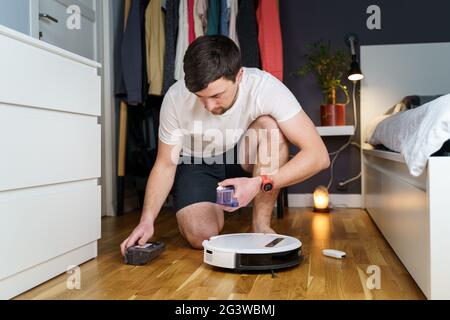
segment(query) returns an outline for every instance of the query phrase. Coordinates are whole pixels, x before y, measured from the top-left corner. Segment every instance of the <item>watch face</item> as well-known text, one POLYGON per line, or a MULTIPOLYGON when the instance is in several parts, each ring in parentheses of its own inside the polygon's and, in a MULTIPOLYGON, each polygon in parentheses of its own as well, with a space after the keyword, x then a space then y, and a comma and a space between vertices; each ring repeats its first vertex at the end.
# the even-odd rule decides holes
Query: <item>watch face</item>
POLYGON ((264 185, 264 191, 268 192, 268 191, 272 190, 272 184, 270 183, 268 183, 264 185))

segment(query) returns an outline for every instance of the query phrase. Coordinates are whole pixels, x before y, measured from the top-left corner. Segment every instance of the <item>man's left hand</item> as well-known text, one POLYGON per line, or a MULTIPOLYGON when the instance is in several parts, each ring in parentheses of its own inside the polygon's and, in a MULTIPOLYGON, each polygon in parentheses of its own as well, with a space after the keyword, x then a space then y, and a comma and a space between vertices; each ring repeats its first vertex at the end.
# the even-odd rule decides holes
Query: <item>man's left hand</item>
POLYGON ((262 179, 258 176, 259 177, 247 178, 238 178, 228 179, 221 182, 217 185, 224 187, 229 186, 234 186, 234 196, 238 202, 238 207, 230 207, 222 205, 221 206, 223 210, 229 212, 233 212, 239 209, 248 205, 261 190, 262 179))

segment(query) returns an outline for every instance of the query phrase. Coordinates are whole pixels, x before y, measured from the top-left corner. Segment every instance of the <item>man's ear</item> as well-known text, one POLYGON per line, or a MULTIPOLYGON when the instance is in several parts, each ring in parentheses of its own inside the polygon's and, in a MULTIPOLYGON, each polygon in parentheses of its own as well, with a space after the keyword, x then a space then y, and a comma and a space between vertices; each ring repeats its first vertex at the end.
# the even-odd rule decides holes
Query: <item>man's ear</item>
POLYGON ((243 75, 243 68, 241 67, 236 77, 236 82, 239 83, 241 82, 243 75))

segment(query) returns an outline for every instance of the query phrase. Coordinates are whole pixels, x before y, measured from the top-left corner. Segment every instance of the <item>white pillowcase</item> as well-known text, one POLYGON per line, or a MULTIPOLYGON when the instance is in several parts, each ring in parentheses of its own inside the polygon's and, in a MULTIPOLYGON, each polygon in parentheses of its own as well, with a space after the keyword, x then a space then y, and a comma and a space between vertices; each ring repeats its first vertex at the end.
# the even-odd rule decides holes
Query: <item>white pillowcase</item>
POLYGON ((381 144, 394 151, 401 153, 408 167, 410 174, 414 176, 420 176, 423 172, 426 166, 429 156, 439 150, 446 141, 450 139, 450 93, 414 109, 398 113, 381 121, 368 139, 368 143, 375 145, 381 144))

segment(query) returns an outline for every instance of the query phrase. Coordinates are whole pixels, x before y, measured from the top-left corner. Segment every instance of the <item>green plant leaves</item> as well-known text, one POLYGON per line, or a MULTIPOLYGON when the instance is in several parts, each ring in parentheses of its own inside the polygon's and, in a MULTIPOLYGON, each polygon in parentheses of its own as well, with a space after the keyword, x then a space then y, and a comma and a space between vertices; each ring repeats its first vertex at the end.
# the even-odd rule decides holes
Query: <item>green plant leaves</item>
POLYGON ((336 103, 336 90, 341 89, 344 93, 346 97, 346 105, 349 101, 349 96, 347 87, 341 82, 342 77, 343 77, 350 65, 351 60, 348 54, 347 55, 343 49, 333 49, 329 40, 326 44, 322 39, 306 46, 308 52, 303 56, 305 56, 307 63, 300 67, 295 73, 297 76, 302 77, 309 74, 313 74, 324 96, 324 102, 334 104, 336 103))

